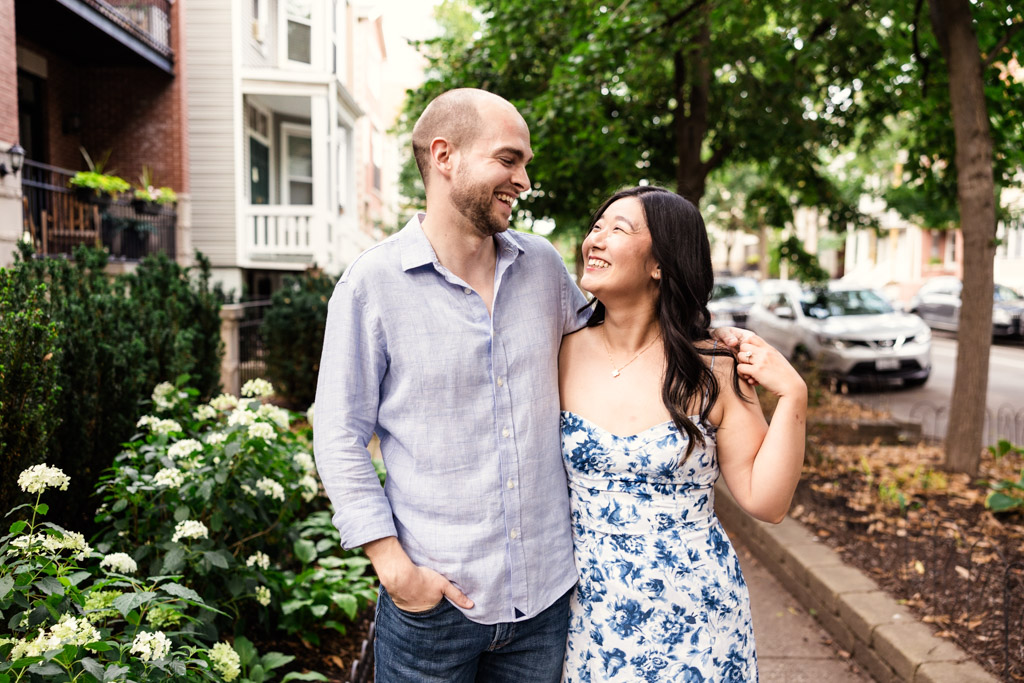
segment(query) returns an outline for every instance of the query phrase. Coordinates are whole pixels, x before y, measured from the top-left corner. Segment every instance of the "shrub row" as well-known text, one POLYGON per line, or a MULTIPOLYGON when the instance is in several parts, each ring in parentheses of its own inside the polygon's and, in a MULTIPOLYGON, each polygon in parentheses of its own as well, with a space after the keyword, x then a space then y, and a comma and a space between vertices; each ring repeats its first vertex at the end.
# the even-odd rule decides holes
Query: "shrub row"
POLYGON ((202 395, 210 396, 218 389, 221 348, 218 293, 209 287, 210 264, 200 256, 198 268, 185 269, 161 254, 145 258, 134 272, 111 277, 106 273, 107 255, 103 249, 79 247, 71 259, 34 259, 27 250, 0 278, 0 325, 3 329, 0 362, 0 439, 5 445, 0 460, 0 510, 19 502, 11 485, 19 471, 44 460, 73 474, 72 494, 66 504, 83 514, 87 496, 101 471, 110 464, 121 443, 132 435, 137 407, 160 378, 189 374, 202 395))

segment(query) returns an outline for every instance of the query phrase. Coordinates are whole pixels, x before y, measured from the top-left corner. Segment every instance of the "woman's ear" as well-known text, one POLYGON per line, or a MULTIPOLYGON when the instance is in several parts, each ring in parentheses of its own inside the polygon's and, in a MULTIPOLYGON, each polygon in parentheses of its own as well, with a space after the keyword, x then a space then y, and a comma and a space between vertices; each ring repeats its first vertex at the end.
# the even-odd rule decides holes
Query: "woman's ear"
POLYGON ((660 280, 661 277, 661 273, 660 266, 656 266, 653 272, 652 273, 651 277, 656 280, 660 280))

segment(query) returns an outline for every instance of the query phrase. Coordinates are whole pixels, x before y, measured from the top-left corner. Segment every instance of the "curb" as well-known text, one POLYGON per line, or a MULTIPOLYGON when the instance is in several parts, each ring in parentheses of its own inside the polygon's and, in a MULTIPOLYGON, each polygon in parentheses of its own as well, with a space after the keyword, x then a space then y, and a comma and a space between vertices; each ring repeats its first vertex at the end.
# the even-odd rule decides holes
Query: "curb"
POLYGON ((905 607, 899 604, 861 571, 844 563, 839 554, 824 544, 800 523, 787 516, 778 526, 762 522, 746 515, 721 481, 716 486, 716 512, 730 535, 740 541, 834 638, 878 683, 998 683, 998 679, 987 672, 954 643, 936 636, 905 607))

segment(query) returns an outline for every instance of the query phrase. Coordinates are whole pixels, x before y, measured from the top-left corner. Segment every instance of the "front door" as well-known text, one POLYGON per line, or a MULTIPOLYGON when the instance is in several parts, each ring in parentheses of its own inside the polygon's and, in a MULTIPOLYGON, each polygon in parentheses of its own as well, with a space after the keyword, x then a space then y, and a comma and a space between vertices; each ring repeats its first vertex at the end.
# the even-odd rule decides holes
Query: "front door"
POLYGON ((265 144, 250 136, 250 202, 254 205, 260 204, 265 205, 270 203, 269 190, 270 186, 269 179, 269 149, 265 144))

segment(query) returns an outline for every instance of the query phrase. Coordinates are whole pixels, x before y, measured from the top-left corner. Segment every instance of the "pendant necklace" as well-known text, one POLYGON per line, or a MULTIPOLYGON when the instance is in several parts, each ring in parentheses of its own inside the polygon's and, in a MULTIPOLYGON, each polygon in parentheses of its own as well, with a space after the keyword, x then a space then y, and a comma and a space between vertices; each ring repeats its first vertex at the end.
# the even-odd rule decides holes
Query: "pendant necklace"
POLYGON ((660 332, 627 362, 620 367, 616 367, 615 362, 612 356, 607 340, 606 333, 602 324, 601 329, 602 337, 607 354, 612 367, 611 377, 615 378, 619 377, 622 371, 637 359, 660 338, 660 332))

